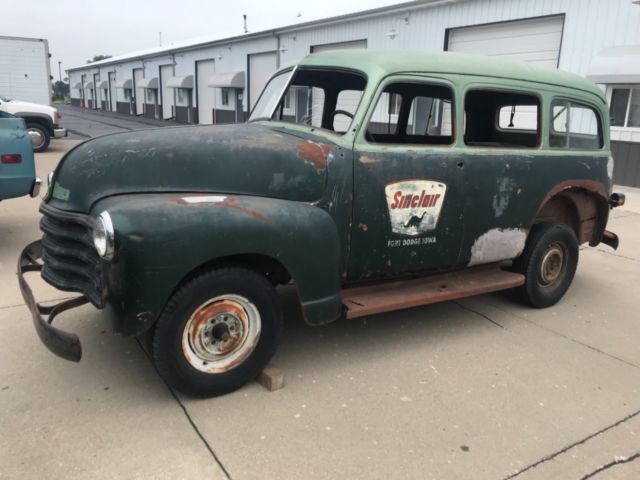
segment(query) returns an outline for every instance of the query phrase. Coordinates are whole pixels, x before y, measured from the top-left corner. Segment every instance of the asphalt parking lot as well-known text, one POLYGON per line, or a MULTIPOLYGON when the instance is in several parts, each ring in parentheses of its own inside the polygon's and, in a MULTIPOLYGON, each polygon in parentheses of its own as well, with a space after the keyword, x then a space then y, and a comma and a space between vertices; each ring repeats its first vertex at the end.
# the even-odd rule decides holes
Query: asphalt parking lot
MULTIPOLYGON (((622 238, 618 252, 603 246, 582 249, 578 272, 570 291, 558 305, 545 310, 533 310, 516 303, 507 293, 488 295, 311 328, 303 325, 292 291, 285 289, 286 329, 283 342, 272 363, 286 373, 286 387, 271 393, 255 382, 230 395, 208 400, 194 400, 168 390, 137 341, 111 335, 96 309, 86 306, 62 315, 57 321, 62 328, 78 333, 85 349, 83 360, 77 365, 54 357, 39 341, 18 290, 15 267, 20 248, 38 237, 38 200, 23 198, 0 203, 0 435, 0 478, 112 479, 252 478, 571 479, 640 479, 640 329, 638 325, 637 300, 640 277, 640 190, 620 189, 627 194, 627 205, 614 211, 608 227, 622 238)), ((43 179, 76 140, 54 140, 50 152, 37 155, 37 169, 43 179)), ((33 276, 30 280, 38 300, 68 298, 33 276)))
POLYGON ((108 134, 168 126, 173 126, 180 125, 170 120, 158 120, 145 118, 141 116, 133 116, 110 112, 95 110, 84 109, 62 104, 57 104, 56 107, 62 116, 60 124, 68 130, 68 139, 75 140, 84 140, 91 138, 108 134))

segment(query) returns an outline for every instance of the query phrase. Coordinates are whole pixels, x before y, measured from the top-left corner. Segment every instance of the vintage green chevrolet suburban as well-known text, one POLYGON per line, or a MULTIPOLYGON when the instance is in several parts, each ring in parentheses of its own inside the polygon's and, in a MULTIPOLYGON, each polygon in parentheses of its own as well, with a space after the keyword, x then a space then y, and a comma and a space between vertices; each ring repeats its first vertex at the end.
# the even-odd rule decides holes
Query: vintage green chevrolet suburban
POLYGON ((577 267, 579 244, 618 246, 618 238, 606 229, 609 209, 624 202, 624 195, 613 194, 607 104, 598 86, 569 73, 491 59, 453 54, 345 51, 312 55, 272 76, 245 125, 191 126, 112 135, 90 140, 68 152, 50 178, 49 191, 41 206, 43 239, 26 246, 18 262, 19 283, 39 336, 52 353, 77 362, 82 355, 78 337, 50 324, 61 311, 89 302, 104 312, 117 333, 131 336, 151 331, 156 368, 171 386, 194 396, 213 396, 234 390, 256 376, 272 357, 282 333, 283 315, 276 285, 291 283, 296 287, 305 322, 314 325, 515 287, 533 307, 546 307, 558 301, 568 289, 577 267), (49 308, 37 303, 24 277, 35 270, 52 286, 82 295, 49 308))

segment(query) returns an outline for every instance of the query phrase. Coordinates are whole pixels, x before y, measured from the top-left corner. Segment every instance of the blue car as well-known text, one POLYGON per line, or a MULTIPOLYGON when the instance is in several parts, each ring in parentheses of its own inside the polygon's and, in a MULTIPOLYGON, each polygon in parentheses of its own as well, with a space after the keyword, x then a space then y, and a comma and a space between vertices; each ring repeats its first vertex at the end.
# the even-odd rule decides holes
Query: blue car
POLYGON ((27 133, 26 126, 23 119, 14 116, 5 112, 0 112, 0 200, 23 196, 28 194, 33 197, 37 196, 40 189, 41 181, 35 174, 34 153, 31 138, 27 133))

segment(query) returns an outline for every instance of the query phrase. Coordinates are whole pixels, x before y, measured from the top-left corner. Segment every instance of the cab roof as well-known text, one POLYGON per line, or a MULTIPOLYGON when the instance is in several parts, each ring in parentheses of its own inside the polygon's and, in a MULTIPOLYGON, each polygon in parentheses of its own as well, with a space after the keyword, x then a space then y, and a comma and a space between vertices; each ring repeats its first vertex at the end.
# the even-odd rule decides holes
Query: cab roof
POLYGON ((556 69, 519 62, 507 61, 491 57, 449 52, 441 52, 435 53, 425 52, 354 50, 342 50, 317 53, 309 55, 300 62, 298 66, 332 66, 359 70, 370 76, 381 78, 389 74, 416 72, 473 75, 534 82, 577 89, 594 94, 604 102, 605 98, 600 88, 592 82, 578 75, 556 69))

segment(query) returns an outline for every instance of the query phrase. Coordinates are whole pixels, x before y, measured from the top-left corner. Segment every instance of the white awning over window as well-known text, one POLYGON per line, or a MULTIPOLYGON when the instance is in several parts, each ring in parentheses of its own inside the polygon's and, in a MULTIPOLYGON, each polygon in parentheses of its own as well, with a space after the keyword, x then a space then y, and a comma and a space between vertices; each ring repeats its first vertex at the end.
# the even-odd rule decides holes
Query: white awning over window
POLYGON ((133 87, 133 80, 131 79, 126 79, 128 80, 118 81, 116 83, 116 88, 128 89, 132 89, 133 87))
POLYGON ((85 82, 84 87, 86 89, 93 89, 94 87, 94 82, 92 81, 90 81, 86 83, 85 82))
POLYGON ((145 78, 141 80, 140 81, 137 86, 137 87, 141 88, 152 89, 158 89, 159 85, 158 77, 151 77, 149 78, 145 78))
POLYGON ((193 75, 179 77, 178 76, 172 77, 167 80, 167 87, 173 88, 177 88, 192 89, 193 87, 193 75))
POLYGON ((235 88, 244 89, 245 85, 245 71, 236 72, 218 73, 210 77, 208 81, 208 86, 215 88, 235 88))
POLYGON ((640 83, 640 45, 623 46, 609 47, 599 52, 593 59, 590 65, 587 73, 587 77, 594 82, 603 84, 624 83, 640 83))
POLYGON ((77 83, 73 85, 75 86, 72 88, 77 89, 82 89, 83 87, 83 86, 81 82, 77 82, 77 83))
POLYGON ((108 88, 108 80, 104 80, 99 84, 99 88, 101 89, 105 89, 108 88))

